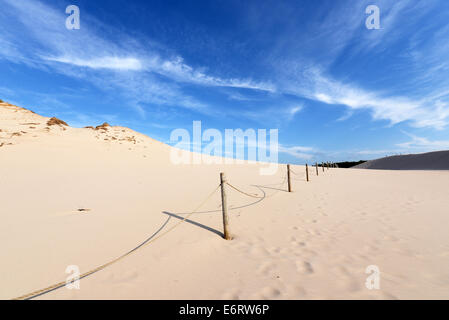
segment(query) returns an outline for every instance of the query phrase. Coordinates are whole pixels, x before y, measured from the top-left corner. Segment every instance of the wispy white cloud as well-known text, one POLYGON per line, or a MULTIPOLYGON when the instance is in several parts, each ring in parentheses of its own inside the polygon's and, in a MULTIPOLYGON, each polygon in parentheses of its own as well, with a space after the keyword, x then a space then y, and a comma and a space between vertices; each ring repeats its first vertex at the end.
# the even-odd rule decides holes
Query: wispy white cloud
MULTIPOLYGON (((345 120, 352 115, 354 110, 360 109, 369 110, 374 120, 386 120, 392 125, 405 122, 414 127, 429 127, 441 130, 449 125, 449 81, 447 76, 449 65, 445 60, 449 53, 449 46, 445 40, 449 35, 449 28, 441 25, 449 16, 442 14, 434 18, 434 11, 441 12, 441 1, 418 2, 409 0, 393 1, 381 0, 376 2, 381 11, 381 30, 367 30, 365 26, 365 7, 372 2, 363 0, 356 3, 350 2, 335 2, 334 6, 319 19, 319 25, 312 24, 314 35, 310 36, 302 32, 298 41, 302 49, 295 51, 295 55, 271 58, 270 62, 277 73, 279 91, 296 95, 328 104, 346 107, 348 111, 339 121, 345 120), (363 60, 367 56, 373 56, 375 64, 380 59, 392 61, 384 75, 388 86, 377 85, 375 90, 371 81, 369 67, 364 78, 359 72, 357 78, 335 76, 332 71, 333 63, 337 61, 363 60), (409 51, 398 51, 408 41, 409 51), (422 22, 424 18, 426 27, 417 28, 416 24, 422 22), (398 81, 390 80, 400 77, 398 81), (389 85, 393 82, 399 85, 389 85), (369 86, 364 85, 368 81, 369 86), (398 70, 398 74, 393 71, 398 70)), ((283 43, 291 43, 284 39, 283 43)), ((349 74, 354 71, 349 69, 349 74)))
POLYGON ((142 71, 153 72, 175 81, 206 86, 227 87, 258 90, 270 92, 277 90, 273 84, 266 82, 256 82, 250 79, 225 79, 208 75, 202 71, 195 69, 184 62, 182 57, 178 57, 171 59, 163 59, 157 53, 149 52, 138 58, 134 57, 101 56, 99 57, 81 58, 68 55, 53 57, 42 57, 44 60, 49 61, 62 63, 80 67, 85 67, 95 69, 104 69, 128 71, 142 71))
POLYGON ((399 152, 397 151, 399 150, 383 149, 378 150, 373 149, 371 150, 363 150, 355 152, 355 154, 360 155, 367 155, 371 156, 376 155, 386 155, 399 152))
MULTIPOLYGON (((372 30, 367 32, 364 25, 365 20, 363 23, 363 28, 358 28, 357 37, 358 35, 359 40, 356 45, 356 47, 352 50, 352 54, 369 53, 375 51, 382 51, 387 48, 389 44, 397 40, 402 34, 404 25, 403 22, 403 16, 405 11, 413 10, 416 4, 416 1, 406 0, 394 1, 384 0, 380 0, 375 3, 380 9, 380 18, 381 26, 380 30, 372 30)), ((364 8, 369 4, 374 4, 370 1, 362 1, 364 8)))
POLYGON ((449 104, 443 101, 431 99, 431 97, 423 97, 415 100, 408 97, 396 96, 391 96, 377 92, 364 90, 353 84, 341 82, 324 75, 321 71, 315 68, 311 68, 304 72, 307 82, 301 87, 297 87, 291 88, 292 92, 310 99, 322 102, 328 104, 346 106, 353 110, 362 109, 370 110, 372 115, 375 120, 388 120, 392 125, 402 122, 408 121, 412 126, 419 127, 433 127, 441 130, 449 124, 449 104))
POLYGON ((102 57, 90 59, 86 59, 65 57, 43 57, 44 60, 52 61, 57 62, 69 64, 81 67, 86 67, 94 69, 103 69, 122 70, 126 70, 139 71, 143 69, 143 66, 140 60, 133 57, 102 57))
MULTIPOLYGON (((420 18, 438 5, 436 1, 417 2, 408 0, 394 1, 380 0, 382 30, 367 31, 364 27, 365 8, 371 1, 336 3, 332 9, 325 12, 318 10, 316 19, 286 36, 280 36, 272 52, 267 52, 267 59, 272 65, 270 80, 253 79, 245 76, 233 78, 215 74, 205 67, 199 67, 177 55, 164 53, 143 41, 131 38, 110 26, 106 28, 93 18, 84 13, 82 30, 70 31, 64 28, 65 13, 39 1, 9 0, 0 0, 3 10, 0 14, 0 58, 85 79, 103 90, 118 90, 127 98, 127 102, 143 119, 146 115, 145 104, 169 105, 211 114, 217 114, 209 105, 186 93, 183 84, 211 87, 225 87, 232 91, 239 88, 282 94, 291 94, 332 105, 344 106, 350 111, 338 120, 343 121, 355 110, 369 110, 374 120, 385 120, 394 125, 405 121, 416 127, 446 128, 449 123, 449 81, 446 76, 449 66, 445 58, 449 53, 449 46, 445 40, 449 34, 449 28, 440 28, 427 40, 427 31, 410 29, 409 16, 420 18), (335 76, 331 71, 332 64, 343 56, 379 53, 399 39, 407 39, 409 35, 410 40, 405 60, 412 76, 408 87, 410 94, 399 93, 383 88, 375 90, 358 82, 335 76), (421 46, 426 41, 430 42, 430 46, 421 46)), ((258 121, 265 121, 275 115, 283 121, 291 121, 301 110, 301 106, 286 106, 282 108, 267 108, 256 112, 246 111, 240 114, 258 121)), ((230 93, 230 99, 248 101, 253 99, 237 93, 230 93)))
POLYGON ((279 145, 279 149, 278 149, 280 153, 284 153, 292 156, 298 159, 307 160, 313 159, 317 150, 311 147, 297 146, 289 146, 279 145))
POLYGON ((240 117, 244 117, 255 121, 261 123, 265 124, 270 123, 274 123, 277 127, 281 127, 283 125, 292 121, 296 115, 302 111, 304 107, 302 103, 297 103, 297 104, 272 107, 258 108, 254 110, 249 111, 239 110, 236 116, 240 117))
POLYGON ((396 143, 393 148, 385 149, 368 149, 353 151, 340 151, 334 154, 344 158, 353 158, 359 156, 370 159, 394 155, 413 153, 429 152, 433 151, 448 150, 449 148, 449 140, 433 140, 428 138, 415 135, 408 132, 401 131, 406 135, 412 139, 405 142, 400 143, 396 143))
POLYGON ((409 133, 403 132, 412 138, 412 140, 405 142, 397 144, 398 147, 406 150, 410 150, 417 149, 425 151, 435 151, 440 150, 449 149, 449 140, 429 140, 428 138, 420 137, 409 133))
POLYGON ((237 92, 231 92, 229 93, 228 94, 228 98, 229 100, 242 101, 252 101, 256 100, 255 98, 246 96, 241 94, 237 92))
POLYGON ((155 58, 148 61, 147 66, 149 70, 153 71, 182 82, 186 82, 209 86, 214 86, 229 87, 251 89, 273 92, 276 90, 273 84, 264 82, 256 82, 250 79, 225 79, 208 75, 201 70, 197 70, 185 63, 182 57, 177 57, 171 60, 162 60, 159 58, 155 58))
POLYGON ((64 23, 66 17, 63 10, 57 10, 39 1, 7 0, 0 0, 10 13, 8 20, 0 18, 0 29, 16 30, 24 36, 19 38, 16 33, 6 32, 0 35, 0 57, 16 63, 25 63, 30 66, 50 71, 56 71, 71 76, 87 80, 102 90, 118 90, 127 97, 131 107, 144 117, 145 110, 141 103, 173 106, 196 110, 205 113, 215 113, 206 104, 185 93, 181 84, 186 83, 201 86, 239 88, 272 92, 276 90, 273 84, 250 79, 224 78, 206 73, 204 68, 195 68, 186 63, 182 57, 163 56, 156 48, 143 46, 139 40, 130 38, 118 30, 111 30, 112 26, 108 26, 109 34, 104 36, 95 30, 99 26, 104 30, 104 26, 93 18, 83 13, 83 24, 80 30, 66 30, 64 23), (15 54, 17 48, 21 48, 20 54, 15 54))
POLYGON ((350 118, 354 113, 352 110, 348 110, 350 111, 347 111, 340 117, 335 120, 337 121, 344 121, 350 118))
POLYGON ((287 113, 288 113, 290 121, 297 113, 298 113, 303 109, 303 105, 297 105, 293 106, 287 109, 287 113))

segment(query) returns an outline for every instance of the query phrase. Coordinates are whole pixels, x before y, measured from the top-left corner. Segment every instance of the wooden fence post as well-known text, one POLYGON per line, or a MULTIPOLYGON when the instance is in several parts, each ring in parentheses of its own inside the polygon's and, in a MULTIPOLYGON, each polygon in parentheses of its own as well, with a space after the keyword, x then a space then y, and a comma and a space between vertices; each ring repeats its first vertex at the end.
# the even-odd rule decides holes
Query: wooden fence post
POLYGON ((308 168, 308 164, 306 164, 306 180, 308 183, 309 179, 308 168))
POLYGON ((318 170, 318 166, 317 161, 315 167, 316 165, 316 175, 318 176, 319 175, 318 170))
POLYGON ((230 234, 229 228, 227 206, 227 202, 225 189, 226 181, 225 175, 224 173, 220 173, 221 194, 222 202, 223 225, 224 235, 224 239, 229 240, 233 239, 232 238, 230 234))
POLYGON ((324 162, 322 162, 322 170, 324 173, 324 162))

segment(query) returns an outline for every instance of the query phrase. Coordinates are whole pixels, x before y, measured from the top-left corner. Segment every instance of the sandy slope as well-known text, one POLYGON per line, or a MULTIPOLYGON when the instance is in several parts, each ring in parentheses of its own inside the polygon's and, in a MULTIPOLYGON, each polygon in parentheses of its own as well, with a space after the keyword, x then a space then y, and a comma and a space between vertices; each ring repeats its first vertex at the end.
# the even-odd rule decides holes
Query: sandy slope
POLYGON ((359 169, 376 169, 399 170, 449 170, 449 151, 435 151, 437 152, 432 152, 416 154, 400 155, 386 157, 368 161, 352 168, 359 169))
POLYGON ((266 194, 265 199, 250 198, 229 189, 230 223, 235 240, 225 241, 219 236, 222 229, 219 192, 215 193, 200 212, 163 237, 107 268, 81 280, 81 290, 59 289, 38 298, 43 299, 213 299, 228 298, 307 299, 328 298, 332 299, 449 298, 449 224, 447 188, 449 171, 381 171, 332 169, 317 176, 311 173, 311 183, 304 182, 303 167, 295 165, 294 193, 283 192, 285 185, 279 186, 285 175, 283 166, 274 176, 260 176, 258 165, 172 165, 169 159, 170 147, 125 128, 111 126, 105 130, 79 129, 62 126, 45 126, 48 119, 17 107, 0 104, 0 202, 0 299, 12 298, 66 279, 67 265, 77 265, 85 272, 130 250, 163 228, 158 234, 169 228, 204 199, 218 185, 219 171, 225 171, 230 182, 252 193, 266 194), (367 265, 377 265, 381 272, 381 290, 368 290, 365 286, 367 265), (80 207, 91 211, 79 212, 80 207))

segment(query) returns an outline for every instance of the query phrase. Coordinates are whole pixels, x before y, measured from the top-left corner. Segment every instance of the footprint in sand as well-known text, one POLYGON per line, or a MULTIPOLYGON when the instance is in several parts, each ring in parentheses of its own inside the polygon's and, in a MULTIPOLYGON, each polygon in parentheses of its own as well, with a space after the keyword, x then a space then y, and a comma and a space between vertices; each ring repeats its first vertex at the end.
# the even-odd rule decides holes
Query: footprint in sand
POLYGON ((302 274, 313 274, 314 272, 314 270, 311 263, 307 261, 297 261, 296 264, 297 271, 302 274))
POLYGON ((254 298, 260 300, 274 299, 280 296, 281 294, 280 290, 277 289, 277 288, 270 286, 266 286, 268 287, 265 287, 259 292, 254 295, 254 298))
POLYGON ((351 274, 346 267, 339 265, 341 266, 336 266, 333 270, 337 275, 342 276, 346 276, 344 277, 351 276, 351 274))
POLYGON ((291 239, 290 244, 295 247, 304 247, 306 246, 306 242, 302 241, 298 241, 295 237, 291 237, 291 239))
POLYGON ((260 256, 265 256, 269 255, 268 251, 264 248, 262 247, 256 246, 250 249, 250 253, 251 255, 260 256))
POLYGON ((371 245, 365 245, 363 248, 364 252, 371 252, 378 251, 379 249, 378 247, 371 245))
POLYGON ((350 293, 354 293, 363 289, 367 289, 364 287, 364 283, 362 280, 353 278, 352 276, 349 276, 345 274, 341 274, 335 281, 336 286, 342 290, 346 291, 350 293))
POLYGON ((269 246, 268 251, 271 255, 277 255, 281 252, 282 248, 278 247, 270 247, 269 246))
POLYGON ((317 230, 310 229, 305 231, 307 232, 307 233, 311 235, 320 236, 321 234, 321 232, 317 230))
POLYGON ((292 290, 295 298, 305 298, 303 297, 307 296, 307 292, 304 287, 303 287, 300 285, 293 285, 295 286, 291 287, 292 290))
POLYGON ((265 276, 269 276, 273 274, 273 270, 277 267, 276 266, 273 262, 263 262, 258 268, 256 272, 257 274, 265 276))
POLYGON ((227 300, 239 300, 240 298, 240 290, 234 288, 226 292, 222 295, 222 299, 227 300))

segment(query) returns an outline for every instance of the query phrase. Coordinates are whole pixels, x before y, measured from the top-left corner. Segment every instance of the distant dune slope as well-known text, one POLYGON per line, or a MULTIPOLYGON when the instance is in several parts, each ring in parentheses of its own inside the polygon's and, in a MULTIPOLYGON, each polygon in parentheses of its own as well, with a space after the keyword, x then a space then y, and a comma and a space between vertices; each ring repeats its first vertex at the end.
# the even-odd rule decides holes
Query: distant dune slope
POLYGON ((375 169, 398 170, 449 170, 449 151, 436 151, 438 152, 433 152, 418 154, 401 155, 393 156, 372 160, 353 167, 353 168, 364 169, 375 169))

